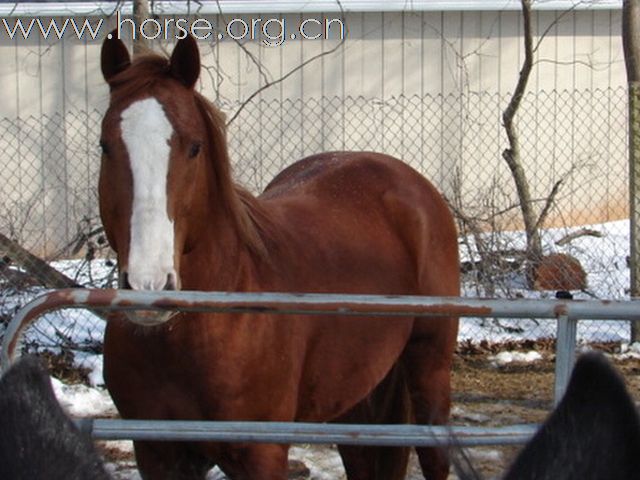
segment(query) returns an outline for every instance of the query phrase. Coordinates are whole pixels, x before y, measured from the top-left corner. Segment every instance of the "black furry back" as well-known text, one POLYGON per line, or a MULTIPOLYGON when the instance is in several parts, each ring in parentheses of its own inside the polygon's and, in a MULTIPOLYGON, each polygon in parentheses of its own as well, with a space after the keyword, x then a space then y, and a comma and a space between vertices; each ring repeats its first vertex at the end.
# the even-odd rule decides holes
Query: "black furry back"
POLYGON ((82 434, 62 410, 54 395, 48 375, 37 359, 27 357, 12 366, 0 380, 0 480, 28 480, 41 479, 56 480, 105 479, 109 478, 98 455, 94 449, 91 439, 82 434))
POLYGON ((623 379, 602 354, 590 353, 581 356, 575 365, 568 388, 561 402, 531 441, 518 456, 506 476, 505 480, 607 480, 640 479, 640 421, 634 404, 626 389, 623 379))

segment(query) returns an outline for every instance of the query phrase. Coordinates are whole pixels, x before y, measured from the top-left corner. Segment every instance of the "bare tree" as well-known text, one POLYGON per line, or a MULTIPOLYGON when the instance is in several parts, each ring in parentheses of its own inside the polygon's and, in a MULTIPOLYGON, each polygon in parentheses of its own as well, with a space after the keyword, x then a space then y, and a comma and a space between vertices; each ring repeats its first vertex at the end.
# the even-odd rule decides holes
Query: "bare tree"
MULTIPOLYGON (((478 260, 473 262, 473 266, 481 280, 485 293, 490 295, 495 292, 496 273, 524 269, 526 280, 529 287, 533 287, 535 270, 543 256, 543 248, 540 233, 559 196, 563 186, 574 173, 587 165, 572 164, 554 183, 546 194, 534 197, 522 156, 521 140, 517 126, 517 116, 532 72, 537 63, 535 55, 542 42, 552 29, 563 17, 571 12, 573 8, 563 11, 546 28, 538 39, 534 41, 532 24, 532 0, 521 0, 523 17, 524 58, 514 91, 508 104, 502 114, 502 120, 509 146, 501 153, 508 167, 516 189, 516 201, 498 209, 498 197, 505 200, 508 193, 498 194, 502 188, 496 178, 486 193, 482 197, 482 205, 477 208, 462 205, 462 182, 459 174, 452 184, 454 194, 448 200, 461 227, 461 231, 470 234, 473 239, 473 245, 468 248, 477 253, 478 260), (510 214, 515 210, 519 210, 525 230, 526 247, 524 251, 518 251, 506 242, 502 235, 497 235, 501 228, 499 218, 510 214)), ((466 70, 463 55, 456 55, 463 69, 466 70)))
POLYGON ((514 120, 524 95, 533 65, 533 40, 531 22, 531 0, 521 0, 523 15, 525 57, 514 93, 507 107, 503 113, 503 123, 509 143, 509 148, 505 149, 502 155, 510 170, 515 184, 520 204, 527 242, 527 258, 534 263, 542 257, 542 246, 538 228, 538 220, 534 211, 529 183, 522 163, 519 137, 514 120))
MULTIPOLYGON (((527 280, 530 286, 533 284, 533 276, 537 265, 542 258, 543 252, 540 231, 544 224, 566 177, 562 178, 555 183, 547 196, 541 209, 536 209, 535 204, 521 155, 520 140, 515 119, 527 86, 534 64, 534 54, 550 27, 545 32, 534 46, 532 26, 532 0, 521 0, 523 20, 524 52, 525 56, 514 92, 510 101, 503 113, 503 124, 510 146, 504 150, 502 155, 508 166, 516 188, 526 237, 527 280)), ((568 14, 569 10, 564 12, 561 16, 568 14)))

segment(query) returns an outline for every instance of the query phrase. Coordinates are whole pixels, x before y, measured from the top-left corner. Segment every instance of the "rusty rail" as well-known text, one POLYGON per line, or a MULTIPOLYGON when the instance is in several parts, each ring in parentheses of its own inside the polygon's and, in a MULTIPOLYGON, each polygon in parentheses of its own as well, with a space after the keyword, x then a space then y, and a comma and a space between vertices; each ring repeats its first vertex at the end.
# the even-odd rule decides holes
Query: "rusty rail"
POLYGON ((535 300, 529 299, 485 299, 448 297, 357 295, 325 294, 205 292, 179 291, 152 292, 94 289, 61 289, 39 296, 21 308, 10 323, 5 333, 0 360, 3 366, 10 364, 18 341, 22 333, 39 316, 49 311, 65 308, 120 311, 125 310, 175 310, 195 312, 241 312, 286 314, 380 316, 436 316, 531 318, 558 319, 562 317, 585 320, 591 319, 640 320, 640 304, 630 301, 535 300))

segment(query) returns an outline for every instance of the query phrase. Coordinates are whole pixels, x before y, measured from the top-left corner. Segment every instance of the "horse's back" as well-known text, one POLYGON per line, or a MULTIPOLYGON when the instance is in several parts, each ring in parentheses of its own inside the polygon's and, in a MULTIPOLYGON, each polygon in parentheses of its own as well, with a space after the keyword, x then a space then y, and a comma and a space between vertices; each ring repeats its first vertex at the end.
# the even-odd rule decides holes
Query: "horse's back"
POLYGON ((262 196, 264 198, 275 198, 303 192, 318 194, 340 190, 344 193, 359 194, 366 193, 358 189, 359 185, 365 184, 372 192, 395 190, 410 192, 416 187, 436 199, 441 197, 433 185, 420 174, 405 163, 391 156, 374 152, 327 152, 306 157, 294 163, 283 170, 268 184, 262 196))
MULTIPOLYGON (((379 263, 391 277, 397 271, 412 279, 412 287, 405 283, 390 291, 382 284, 382 290, 368 293, 392 293, 438 295, 457 295, 459 291, 457 232, 449 209, 441 194, 426 178, 405 163, 391 156, 370 152, 329 152, 308 157, 293 164, 278 174, 266 188, 261 198, 274 211, 280 211, 282 219, 301 237, 312 232, 320 251, 324 243, 334 255, 342 248, 352 257, 360 251, 376 257, 367 264, 372 265, 379 263)), ((307 239, 304 245, 313 245, 314 239, 307 239)))

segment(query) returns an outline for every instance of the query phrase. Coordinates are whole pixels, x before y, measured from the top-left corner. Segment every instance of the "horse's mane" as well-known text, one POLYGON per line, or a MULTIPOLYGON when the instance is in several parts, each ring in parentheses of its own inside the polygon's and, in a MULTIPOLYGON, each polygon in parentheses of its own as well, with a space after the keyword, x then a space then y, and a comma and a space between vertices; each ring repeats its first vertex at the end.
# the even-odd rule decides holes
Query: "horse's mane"
MULTIPOLYGON (((268 215, 253 195, 233 181, 231 164, 227 147, 225 115, 212 103, 199 93, 194 90, 194 97, 196 105, 201 114, 207 130, 208 149, 216 183, 216 191, 220 193, 220 199, 233 221, 240 238, 252 252, 266 259, 267 251, 266 239, 273 230, 270 226, 268 215)), ((168 57, 150 53, 136 57, 131 66, 116 75, 109 80, 112 98, 115 101, 137 95, 141 91, 151 91, 158 82, 173 78, 168 57)))
POLYGON ((266 212, 251 193, 234 182, 232 175, 232 169, 227 146, 225 115, 213 104, 198 92, 194 92, 196 104, 204 119, 207 130, 210 150, 218 191, 224 204, 234 221, 241 238, 253 252, 265 257, 267 253, 265 240, 271 230, 266 212))
POLYGON ((171 70, 168 58, 155 54, 151 53, 139 56, 133 61, 132 66, 121 71, 109 79, 112 100, 116 101, 137 95, 141 91, 147 91, 152 88, 157 82, 171 77, 171 70))

